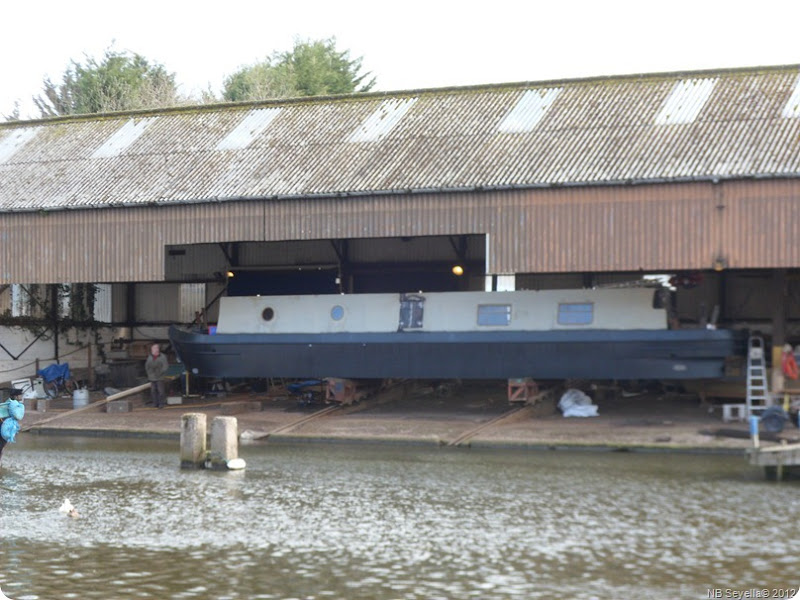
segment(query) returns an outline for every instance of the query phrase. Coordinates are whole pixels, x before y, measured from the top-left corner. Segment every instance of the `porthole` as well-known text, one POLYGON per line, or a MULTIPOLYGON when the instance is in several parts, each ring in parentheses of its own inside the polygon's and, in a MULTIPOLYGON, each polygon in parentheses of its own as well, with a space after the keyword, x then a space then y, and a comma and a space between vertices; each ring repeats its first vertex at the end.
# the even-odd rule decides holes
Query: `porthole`
POLYGON ((335 305, 331 310, 331 318, 335 321, 341 320, 344 316, 344 308, 340 305, 335 305))
POLYGON ((269 322, 269 321, 273 320, 274 316, 274 310, 270 307, 266 307, 262 312, 262 319, 269 322))

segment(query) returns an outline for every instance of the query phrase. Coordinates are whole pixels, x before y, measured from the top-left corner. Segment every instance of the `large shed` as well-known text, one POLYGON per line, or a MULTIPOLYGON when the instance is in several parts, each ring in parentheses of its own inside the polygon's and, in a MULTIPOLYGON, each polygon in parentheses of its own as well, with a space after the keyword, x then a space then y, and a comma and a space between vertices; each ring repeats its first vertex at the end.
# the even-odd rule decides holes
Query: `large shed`
POLYGON ((407 291, 399 288, 454 289, 570 287, 627 280, 645 273, 703 273, 705 284, 686 293, 685 318, 698 307, 721 307, 720 319, 773 326, 779 342, 800 313, 792 298, 799 291, 793 276, 800 263, 800 67, 794 65, 420 90, 105 114, 0 124, 0 284, 114 283, 112 323, 166 322, 183 317, 181 284, 204 284, 201 305, 221 292, 229 271, 248 275, 237 278, 242 292, 407 291), (462 278, 450 273, 456 261, 467 270, 462 278), (173 298, 175 306, 163 309, 165 297, 173 298), (164 295, 165 281, 177 291, 164 295))

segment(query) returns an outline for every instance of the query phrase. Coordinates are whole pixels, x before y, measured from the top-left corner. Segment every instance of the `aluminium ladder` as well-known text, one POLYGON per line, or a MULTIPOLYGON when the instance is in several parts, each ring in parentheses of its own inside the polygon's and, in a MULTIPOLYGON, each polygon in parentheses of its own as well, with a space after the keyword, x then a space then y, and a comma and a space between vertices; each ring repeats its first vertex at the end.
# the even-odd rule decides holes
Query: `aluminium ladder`
POLYGON ((756 413, 764 410, 772 404, 768 389, 764 352, 764 341, 760 336, 751 336, 748 340, 747 373, 746 382, 746 404, 748 417, 756 413))

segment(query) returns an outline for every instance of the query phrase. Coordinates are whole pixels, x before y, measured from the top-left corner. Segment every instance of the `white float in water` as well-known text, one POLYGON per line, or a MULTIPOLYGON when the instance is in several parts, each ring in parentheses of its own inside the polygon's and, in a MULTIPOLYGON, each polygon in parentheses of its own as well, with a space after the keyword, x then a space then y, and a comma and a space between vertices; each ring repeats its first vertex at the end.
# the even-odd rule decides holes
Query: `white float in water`
POLYGON ((227 468, 230 470, 240 470, 246 468, 246 463, 244 459, 240 458, 236 458, 227 461, 227 468))

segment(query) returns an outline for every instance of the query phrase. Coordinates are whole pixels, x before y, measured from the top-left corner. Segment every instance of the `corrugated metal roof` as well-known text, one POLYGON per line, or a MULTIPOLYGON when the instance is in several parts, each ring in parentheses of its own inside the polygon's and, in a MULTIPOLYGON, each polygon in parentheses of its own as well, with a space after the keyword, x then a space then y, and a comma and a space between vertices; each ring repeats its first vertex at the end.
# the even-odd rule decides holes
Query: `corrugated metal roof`
POLYGON ((0 211, 10 211, 219 201, 233 199, 332 196, 417 191, 492 189, 760 177, 794 177, 800 174, 800 97, 797 66, 704 72, 633 76, 360 95, 237 105, 221 105, 0 124, 0 211))
POLYGON ((26 128, 18 128, 9 132, 0 139, 0 164, 9 159, 14 153, 37 134, 39 129, 31 127, 26 128))

